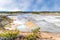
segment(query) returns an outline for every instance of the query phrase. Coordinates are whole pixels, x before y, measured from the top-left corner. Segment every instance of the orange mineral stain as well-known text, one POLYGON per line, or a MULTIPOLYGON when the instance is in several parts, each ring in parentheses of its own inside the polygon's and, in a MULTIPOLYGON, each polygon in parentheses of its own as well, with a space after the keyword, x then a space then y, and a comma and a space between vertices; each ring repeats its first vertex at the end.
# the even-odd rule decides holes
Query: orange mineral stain
POLYGON ((35 23, 31 22, 26 22, 25 25, 31 28, 31 27, 35 27, 35 23))

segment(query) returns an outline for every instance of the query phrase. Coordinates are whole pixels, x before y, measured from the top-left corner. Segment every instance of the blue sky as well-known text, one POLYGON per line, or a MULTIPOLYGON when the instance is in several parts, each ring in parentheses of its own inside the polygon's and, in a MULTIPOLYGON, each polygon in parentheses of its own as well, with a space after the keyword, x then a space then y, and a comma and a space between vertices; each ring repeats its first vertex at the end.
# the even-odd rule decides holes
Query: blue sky
POLYGON ((0 0, 0 11, 60 11, 60 0, 0 0))

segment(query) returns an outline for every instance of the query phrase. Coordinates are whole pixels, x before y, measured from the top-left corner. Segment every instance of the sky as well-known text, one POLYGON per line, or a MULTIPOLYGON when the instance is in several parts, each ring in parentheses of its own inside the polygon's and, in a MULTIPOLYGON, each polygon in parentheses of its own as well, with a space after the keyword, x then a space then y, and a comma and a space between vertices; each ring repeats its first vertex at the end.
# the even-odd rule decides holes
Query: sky
POLYGON ((60 0, 0 0, 0 11, 60 11, 60 0))

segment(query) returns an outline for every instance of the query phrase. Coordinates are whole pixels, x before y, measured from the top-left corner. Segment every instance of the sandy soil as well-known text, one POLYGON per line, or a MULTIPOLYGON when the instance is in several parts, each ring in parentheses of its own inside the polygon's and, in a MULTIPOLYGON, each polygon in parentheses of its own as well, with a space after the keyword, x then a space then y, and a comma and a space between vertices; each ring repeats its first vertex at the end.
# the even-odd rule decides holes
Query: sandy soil
MULTIPOLYGON (((39 32, 38 36, 41 38, 39 40, 60 40, 60 33, 39 32)), ((25 36, 31 34, 31 33, 20 33, 20 34, 25 35, 25 36)), ((33 34, 33 33, 32 34, 33 34)), ((38 39, 37 39, 38 40, 38 39)))
POLYGON ((41 32, 40 34, 42 39, 51 40, 60 40, 60 33, 53 33, 45 32, 41 32))

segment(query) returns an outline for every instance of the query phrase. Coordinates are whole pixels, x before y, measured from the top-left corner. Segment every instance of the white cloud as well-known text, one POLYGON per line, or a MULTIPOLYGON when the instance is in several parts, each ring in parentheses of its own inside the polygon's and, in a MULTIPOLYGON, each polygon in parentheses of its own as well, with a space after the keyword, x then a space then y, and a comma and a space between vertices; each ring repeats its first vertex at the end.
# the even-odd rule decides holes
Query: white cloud
POLYGON ((43 3, 44 0, 37 0, 36 3, 36 4, 40 4, 43 3))
MULTIPOLYGON (((0 0, 0 11, 19 11, 20 10, 20 11, 29 11, 32 8, 32 10, 31 11, 48 11, 48 10, 60 10, 60 6, 58 5, 57 2, 55 1, 56 3, 54 4, 54 7, 51 7, 51 9, 48 6, 46 3, 44 3, 44 0, 36 0, 36 3, 32 5, 32 4, 34 0, 17 0, 15 1, 15 0, 0 0), (42 6, 39 6, 39 5, 42 5, 42 6), (32 5, 32 6, 31 5, 32 5)), ((50 3, 50 2, 49 2, 50 3)))
POLYGON ((40 11, 48 11, 49 9, 45 4, 41 9, 40 11))
POLYGON ((12 0, 0 0, 0 5, 9 4, 13 2, 12 0))
POLYGON ((33 6, 34 9, 33 9, 33 11, 60 11, 60 6, 58 5, 59 3, 56 1, 54 0, 52 1, 52 0, 51 1, 48 1, 48 4, 44 2, 44 0, 37 0, 35 5, 33 6), (54 1, 53 5, 50 3, 54 1), (49 5, 51 5, 50 8, 49 5), (40 4, 42 4, 40 5, 40 4), (40 5, 40 6, 39 5, 40 5), (42 6, 41 6, 42 5, 42 6))
POLYGON ((57 1, 58 0, 56 0, 53 8, 55 12, 56 11, 60 11, 60 6, 57 1))
POLYGON ((41 8, 37 9, 38 7, 37 8, 35 4, 35 9, 34 7, 33 11, 48 11, 50 9, 45 5, 44 4, 41 8))
POLYGON ((15 0, 0 0, 0 11, 20 11, 18 10, 27 11, 29 10, 26 10, 30 7, 33 1, 34 0, 21 0, 18 2, 17 3, 18 0, 15 2, 15 0))
POLYGON ((33 0, 21 0, 19 4, 20 8, 20 9, 24 11, 24 10, 27 11, 28 11, 28 9, 32 4, 33 0))
POLYGON ((15 4, 14 0, 0 0, 0 11, 19 11, 20 10, 16 3, 15 4))
POLYGON ((45 3, 44 4, 44 0, 37 0, 36 3, 35 5, 34 3, 33 10, 34 11, 42 11, 47 10, 47 7, 45 3))

